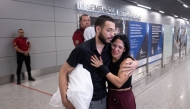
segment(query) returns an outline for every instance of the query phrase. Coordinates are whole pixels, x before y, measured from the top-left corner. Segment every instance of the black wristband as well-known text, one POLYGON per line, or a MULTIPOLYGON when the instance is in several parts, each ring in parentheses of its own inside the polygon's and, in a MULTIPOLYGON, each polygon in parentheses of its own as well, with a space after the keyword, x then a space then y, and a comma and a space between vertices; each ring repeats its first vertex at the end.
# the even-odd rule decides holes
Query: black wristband
POLYGON ((109 70, 105 65, 100 65, 102 66, 98 67, 98 70, 106 76, 110 71, 109 70))

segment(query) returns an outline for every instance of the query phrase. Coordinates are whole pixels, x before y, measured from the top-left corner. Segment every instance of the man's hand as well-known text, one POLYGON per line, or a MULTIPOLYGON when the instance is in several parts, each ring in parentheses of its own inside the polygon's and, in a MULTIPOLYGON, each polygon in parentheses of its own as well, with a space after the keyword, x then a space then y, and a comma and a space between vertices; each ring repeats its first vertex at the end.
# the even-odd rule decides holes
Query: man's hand
POLYGON ((125 75, 129 75, 129 76, 133 74, 134 70, 138 67, 138 61, 135 60, 135 61, 130 58, 125 59, 120 65, 120 69, 121 67, 122 71, 127 71, 129 72, 125 75))
POLYGON ((29 52, 28 51, 24 51, 24 55, 27 56, 28 56, 29 52))
POLYGON ((62 104, 64 105, 66 109, 75 109, 75 108, 69 100, 67 100, 62 104))

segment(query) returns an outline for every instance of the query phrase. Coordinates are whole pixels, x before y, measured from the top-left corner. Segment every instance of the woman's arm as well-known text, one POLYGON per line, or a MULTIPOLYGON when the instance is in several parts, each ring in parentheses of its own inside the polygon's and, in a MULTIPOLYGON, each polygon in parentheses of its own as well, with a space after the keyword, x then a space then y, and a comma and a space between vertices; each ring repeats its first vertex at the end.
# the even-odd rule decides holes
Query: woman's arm
MULTIPOLYGON (((107 75, 106 74, 107 79, 111 82, 118 88, 121 88, 119 87, 123 86, 124 83, 128 80, 131 75, 130 76, 131 72, 131 71, 125 69, 127 68, 120 68, 118 72, 118 76, 113 75, 110 71, 107 75)), ((123 61, 128 62, 132 61, 132 59, 130 58, 128 58, 123 61)))
MULTIPOLYGON (((90 64, 97 68, 103 73, 104 73, 108 80, 113 83, 116 87, 120 88, 128 79, 129 78, 131 73, 130 74, 130 70, 129 73, 124 66, 124 68, 120 68, 118 72, 118 76, 115 75, 111 73, 107 67, 103 65, 102 59, 100 57, 100 61, 96 56, 93 56, 91 59, 92 63, 90 64)), ((128 58, 123 61, 128 62, 129 62, 133 60, 130 58, 128 58)))

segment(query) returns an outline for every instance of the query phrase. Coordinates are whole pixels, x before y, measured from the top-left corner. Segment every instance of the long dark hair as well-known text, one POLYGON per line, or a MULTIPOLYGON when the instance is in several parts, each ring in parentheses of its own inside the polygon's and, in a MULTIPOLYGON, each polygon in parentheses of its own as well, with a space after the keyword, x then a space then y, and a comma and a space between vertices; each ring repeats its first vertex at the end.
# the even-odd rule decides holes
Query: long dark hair
POLYGON ((118 39, 122 40, 123 43, 126 50, 125 49, 125 53, 124 51, 120 59, 122 59, 122 60, 128 57, 130 57, 130 44, 129 40, 127 36, 123 34, 119 34, 115 36, 114 37, 111 42, 112 43, 116 41, 118 39))

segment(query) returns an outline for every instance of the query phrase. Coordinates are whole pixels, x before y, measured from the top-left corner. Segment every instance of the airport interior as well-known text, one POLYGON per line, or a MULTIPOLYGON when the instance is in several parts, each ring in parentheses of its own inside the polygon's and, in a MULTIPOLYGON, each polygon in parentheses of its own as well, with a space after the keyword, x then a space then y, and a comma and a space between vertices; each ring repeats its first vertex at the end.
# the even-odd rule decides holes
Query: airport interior
POLYGON ((80 16, 86 14, 91 18, 90 26, 94 27, 96 19, 102 15, 106 15, 110 16, 114 19, 117 33, 125 34, 128 38, 130 42, 130 55, 138 61, 138 66, 132 76, 132 90, 135 97, 136 109, 190 109, 190 82, 190 0, 0 0, 0 85, 0 109, 65 109, 62 107, 56 107, 49 104, 50 100, 59 87, 59 73, 61 68, 68 58, 75 47, 72 38, 75 31, 80 28, 80 16), (15 50, 13 40, 18 37, 18 29, 24 29, 24 37, 26 37, 31 46, 30 52, 29 50, 32 79, 28 80, 29 77, 25 63, 22 64, 21 77, 21 83, 18 85, 17 71, 18 55, 15 50))

